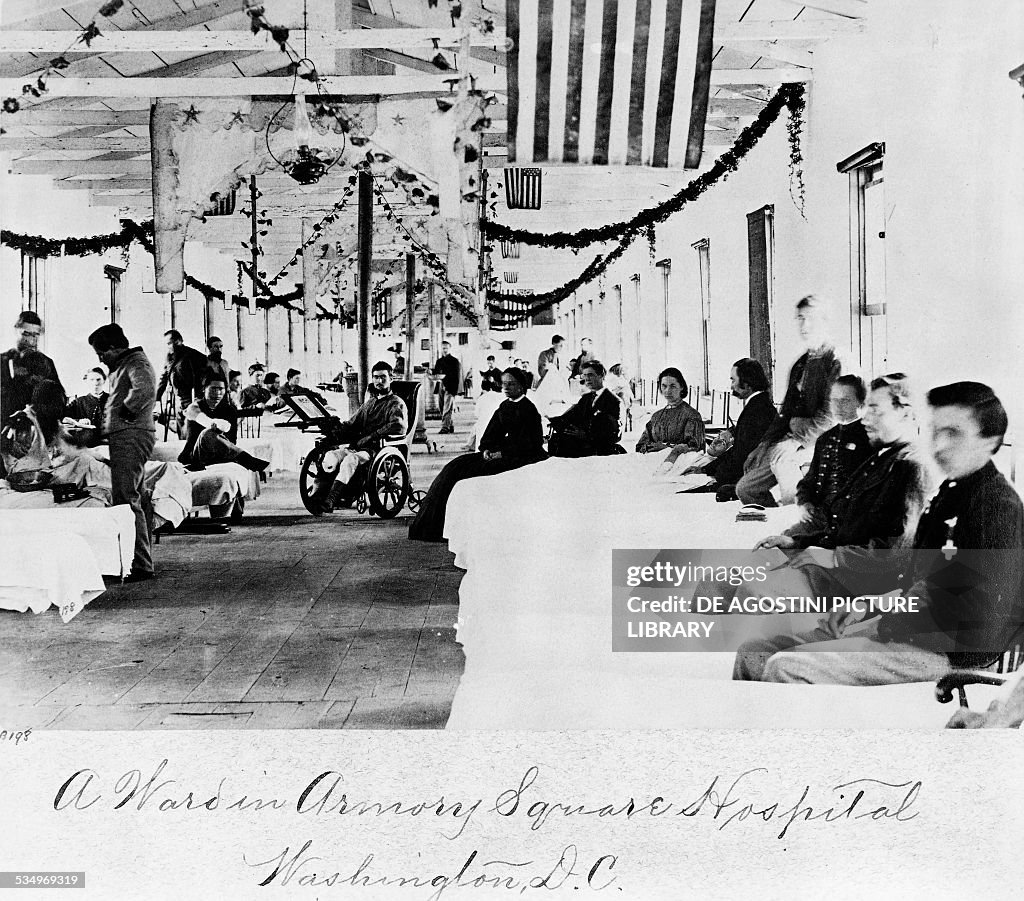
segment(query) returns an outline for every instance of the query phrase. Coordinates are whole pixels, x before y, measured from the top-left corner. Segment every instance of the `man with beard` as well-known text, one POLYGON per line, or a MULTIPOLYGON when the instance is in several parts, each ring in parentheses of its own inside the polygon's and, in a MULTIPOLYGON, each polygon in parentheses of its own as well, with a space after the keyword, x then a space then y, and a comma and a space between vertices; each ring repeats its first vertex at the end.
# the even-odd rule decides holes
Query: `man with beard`
POLYGON ((31 403, 35 389, 44 381, 54 382, 60 392, 62 405, 66 399, 56 368, 52 360, 37 349, 43 328, 41 319, 35 311, 26 310, 20 314, 15 324, 16 340, 15 346, 0 355, 0 424, 5 423, 8 417, 31 403))
POLYGON ((166 333, 168 352, 166 364, 157 387, 156 396, 158 400, 162 398, 166 388, 170 385, 177 399, 177 421, 179 436, 185 436, 185 411, 190 404, 201 395, 203 373, 207 365, 207 357, 200 351, 184 344, 183 337, 177 329, 170 329, 166 333))
POLYGON ((223 357, 223 342, 219 337, 211 336, 207 342, 208 353, 205 369, 206 373, 213 371, 223 376, 224 380, 224 384, 230 388, 231 376, 231 370, 229 364, 223 357))
POLYGON ((371 371, 371 387, 368 392, 368 397, 352 418, 338 425, 335 433, 339 439, 349 441, 349 447, 326 452, 321 467, 324 475, 316 479, 315 496, 322 512, 329 513, 339 506, 352 504, 356 493, 347 489, 360 466, 369 462, 386 438, 407 434, 408 426, 408 414, 405 402, 391 390, 392 368, 386 361, 376 362, 371 371))
POLYGON ((743 466, 747 456, 759 443, 776 416, 776 410, 770 395, 767 377, 761 364, 752 358, 743 358, 734 363, 730 376, 731 395, 746 402, 733 428, 725 430, 717 439, 728 448, 702 467, 695 467, 690 471, 701 471, 714 478, 714 482, 697 491, 716 491, 720 500, 735 500, 735 483, 743 476, 743 466))

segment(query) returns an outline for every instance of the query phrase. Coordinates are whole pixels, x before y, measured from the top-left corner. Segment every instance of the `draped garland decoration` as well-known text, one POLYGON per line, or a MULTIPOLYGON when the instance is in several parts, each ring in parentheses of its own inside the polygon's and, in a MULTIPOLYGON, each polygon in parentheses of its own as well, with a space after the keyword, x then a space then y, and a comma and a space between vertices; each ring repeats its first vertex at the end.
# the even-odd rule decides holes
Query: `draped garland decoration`
POLYGON ((630 236, 630 241, 641 231, 667 220, 737 169, 741 160, 753 149, 784 109, 789 109, 792 116, 801 117, 804 106, 804 85, 799 83, 785 84, 767 103, 752 123, 743 129, 732 148, 720 155, 708 170, 693 180, 672 197, 635 215, 632 219, 572 232, 541 233, 511 227, 489 220, 484 224, 488 238, 501 241, 515 241, 533 246, 579 250, 595 243, 606 242, 630 236))
MULTIPOLYGON (((88 237, 47 238, 40 236, 17 233, 6 229, 0 230, 0 244, 25 253, 37 258, 96 255, 115 249, 126 250, 137 241, 151 255, 156 254, 152 238, 154 231, 153 221, 149 220, 139 223, 126 219, 121 219, 121 231, 88 237)), ((268 297, 257 298, 257 305, 264 309, 279 306, 289 307, 292 301, 302 297, 301 289, 287 294, 275 294, 267 288, 268 297)), ((186 273, 184 282, 207 298, 223 301, 227 295, 225 291, 208 284, 186 273)))
POLYGON ((582 286, 601 276, 628 248, 639 236, 646 236, 649 242, 655 225, 664 222, 737 169, 741 160, 753 149, 784 109, 789 109, 790 173, 798 183, 800 201, 797 205, 802 215, 803 187, 799 141, 804 107, 804 85, 796 83, 783 85, 768 102, 752 123, 743 129, 732 148, 718 157, 711 167, 666 201, 642 211, 629 220, 573 232, 540 233, 511 228, 489 220, 484 225, 486 236, 492 240, 515 241, 536 246, 578 250, 594 243, 618 240, 618 245, 603 255, 598 255, 580 274, 559 287, 530 297, 532 301, 525 311, 509 311, 502 304, 508 297, 497 290, 488 290, 488 310, 500 316, 506 329, 526 320, 566 299, 582 286))
MULTIPOLYGON (((124 7, 124 0, 106 0, 86 25, 82 27, 76 39, 62 53, 48 61, 37 74, 33 73, 33 79, 22 85, 22 98, 7 97, 2 100, 2 109, 5 114, 15 114, 21 109, 24 99, 28 97, 38 99, 48 92, 48 82, 54 73, 69 68, 71 64, 67 58, 67 54, 72 51, 81 43, 90 48, 92 40, 102 35, 95 21, 100 17, 110 19, 124 7)), ((0 134, 4 134, 6 129, 0 128, 0 134)))

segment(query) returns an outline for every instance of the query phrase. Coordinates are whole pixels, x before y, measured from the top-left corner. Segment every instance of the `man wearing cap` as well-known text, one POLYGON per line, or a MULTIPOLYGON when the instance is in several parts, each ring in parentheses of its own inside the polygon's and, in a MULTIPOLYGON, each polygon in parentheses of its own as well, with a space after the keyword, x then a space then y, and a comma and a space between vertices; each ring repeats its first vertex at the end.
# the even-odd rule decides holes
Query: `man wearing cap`
POLYGON ((104 432, 108 440, 113 504, 129 504, 135 518, 136 528, 134 556, 130 573, 125 581, 139 581, 153 578, 154 572, 144 486, 145 465, 155 445, 155 425, 153 410, 156 400, 156 374, 142 347, 131 347, 120 326, 113 322, 96 329, 88 339, 99 359, 109 370, 108 385, 109 393, 104 414, 104 432))

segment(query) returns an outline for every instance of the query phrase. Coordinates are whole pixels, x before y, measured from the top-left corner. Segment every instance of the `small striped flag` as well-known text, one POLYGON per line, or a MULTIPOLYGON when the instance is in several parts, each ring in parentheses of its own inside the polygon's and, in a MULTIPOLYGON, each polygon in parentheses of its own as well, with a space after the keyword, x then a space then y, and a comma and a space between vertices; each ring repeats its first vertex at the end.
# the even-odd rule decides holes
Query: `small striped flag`
POLYGON ((506 201, 508 209, 540 209, 542 198, 542 174, 540 168, 505 168, 504 173, 504 182, 506 194, 506 201))
POLYGON ((513 43, 507 64, 509 105, 508 150, 510 163, 549 162, 696 168, 700 164, 712 63, 715 0, 507 0, 506 32, 513 43))

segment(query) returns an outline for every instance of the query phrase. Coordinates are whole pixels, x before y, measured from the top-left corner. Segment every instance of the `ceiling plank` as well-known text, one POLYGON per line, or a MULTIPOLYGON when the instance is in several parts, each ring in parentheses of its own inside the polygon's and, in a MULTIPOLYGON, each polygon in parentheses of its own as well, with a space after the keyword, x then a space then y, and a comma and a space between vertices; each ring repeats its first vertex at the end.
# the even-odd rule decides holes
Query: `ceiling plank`
POLYGON ((9 133, 13 133, 13 129, 23 126, 66 126, 70 127, 93 126, 108 126, 112 129, 127 126, 148 126, 149 122, 148 98, 146 109, 134 110, 60 110, 52 109, 42 110, 30 108, 19 111, 17 115, 4 123, 9 133))
POLYGON ((149 139, 141 137, 136 138, 100 136, 94 137, 75 137, 71 138, 57 137, 10 137, 6 135, 0 137, 0 151, 37 153, 52 150, 93 150, 97 152, 116 151, 133 151, 137 153, 149 151, 149 139))
MULTIPOLYGON (((294 79, 286 77, 160 78, 151 77, 131 78, 71 78, 51 80, 47 96, 52 98, 71 97, 166 97, 189 98, 249 96, 255 94, 269 96, 290 96, 295 89, 294 79)), ((322 76, 321 84, 325 93, 353 97, 408 96, 446 96, 452 94, 453 77, 445 74, 431 75, 425 73, 414 76, 322 76)), ((744 83, 760 83, 758 79, 773 79, 764 83, 783 83, 779 80, 809 80, 810 72, 806 77, 775 75, 771 73, 799 72, 803 70, 753 70, 740 70, 754 75, 746 77, 744 83)), ((504 91, 506 87, 505 75, 476 77, 476 87, 483 91, 504 91)), ((20 79, 0 79, 0 95, 21 95, 20 79)), ((733 73, 732 81, 737 81, 737 73, 733 73)))
MULTIPOLYGON (((184 30, 176 27, 175 30, 136 30, 105 32, 92 40, 90 47, 93 55, 118 52, 152 52, 277 51, 277 46, 263 33, 255 35, 248 31, 230 31, 184 30)), ((464 33, 463 29, 369 29, 361 28, 332 31, 291 32, 289 39, 293 46, 303 46, 304 41, 320 43, 326 50, 377 49, 435 49, 435 45, 442 47, 459 47, 464 33)), ((27 52, 60 53, 77 41, 80 32, 30 31, 1 31, 0 36, 0 53, 27 52)), ((472 46, 504 47, 506 33, 502 29, 486 35, 472 28, 468 34, 472 46)))
POLYGON ((860 34, 866 26, 862 20, 841 18, 825 19, 800 18, 795 20, 780 20, 727 23, 716 23, 714 35, 715 43, 732 44, 777 40, 824 40, 840 36, 860 34))
POLYGON ((865 17, 868 10, 867 0, 783 0, 783 2, 796 6, 804 7, 837 15, 857 19, 865 17))

